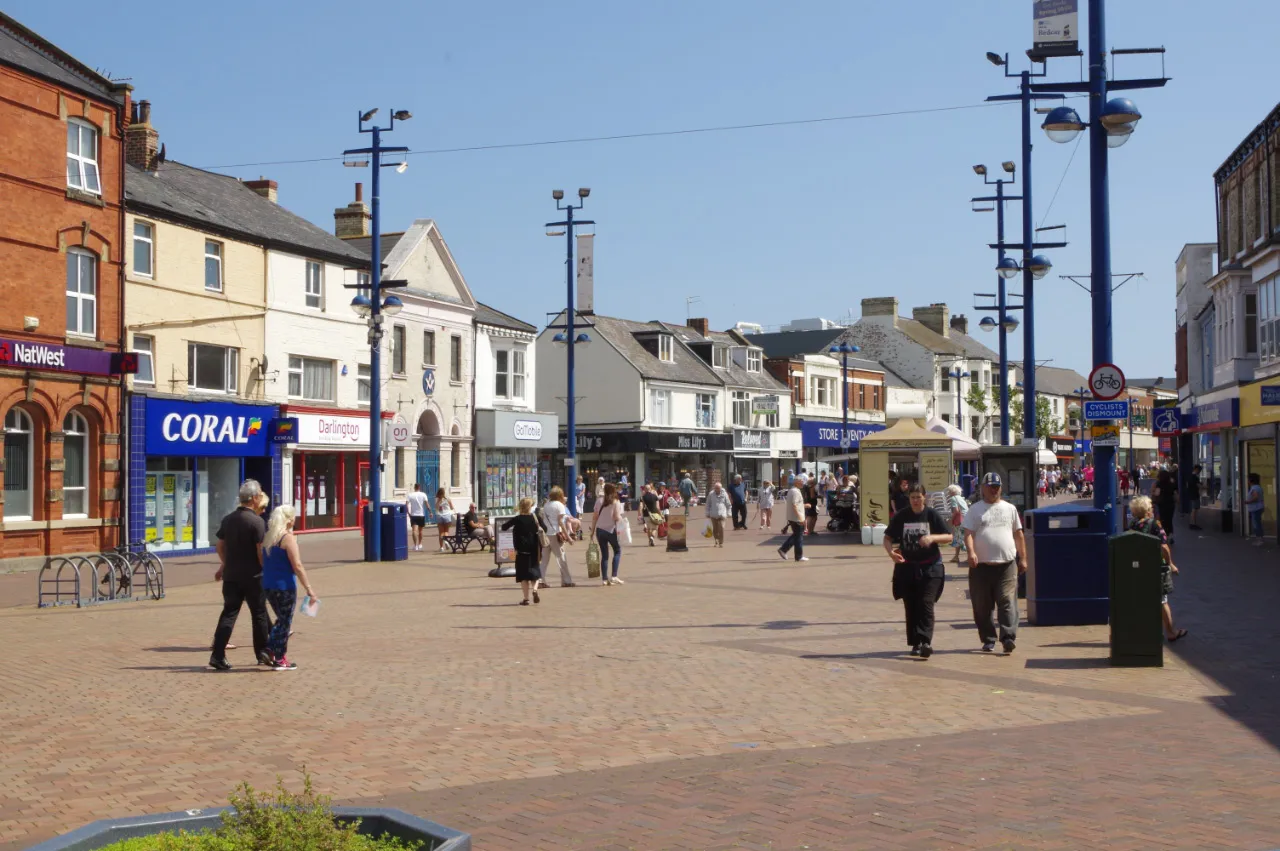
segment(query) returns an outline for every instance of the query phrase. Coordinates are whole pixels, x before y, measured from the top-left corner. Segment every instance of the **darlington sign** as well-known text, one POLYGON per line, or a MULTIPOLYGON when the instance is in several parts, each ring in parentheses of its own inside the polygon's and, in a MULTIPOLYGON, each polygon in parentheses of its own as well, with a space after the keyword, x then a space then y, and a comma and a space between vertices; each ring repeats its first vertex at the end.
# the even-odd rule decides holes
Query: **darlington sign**
POLYGON ((269 424, 276 414, 275 407, 215 402, 202 403, 148 398, 146 402, 146 451, 148 455, 246 457, 267 455, 267 433, 269 424))

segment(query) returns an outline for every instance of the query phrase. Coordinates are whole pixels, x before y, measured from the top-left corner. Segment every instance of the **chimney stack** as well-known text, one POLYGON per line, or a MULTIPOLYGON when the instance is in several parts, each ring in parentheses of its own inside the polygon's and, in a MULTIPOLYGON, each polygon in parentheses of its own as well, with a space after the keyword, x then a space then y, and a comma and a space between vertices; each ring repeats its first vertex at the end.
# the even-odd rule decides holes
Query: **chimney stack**
POLYGON ((950 334, 949 307, 944 303, 935 303, 925 307, 913 308, 912 315, 914 319, 941 336, 949 338, 950 334))
POLYGON ((132 104, 125 140, 126 154, 126 161, 136 167, 149 171, 154 171, 158 165, 159 134, 150 124, 150 103, 146 99, 132 104))
POLYGON ((358 182, 355 185, 355 200, 345 207, 335 209, 334 213, 335 227, 335 235, 341 239, 365 237, 370 235, 371 212, 369 208, 363 201, 363 184, 358 182))
POLYGON ((278 182, 260 176, 260 179, 253 181, 244 181, 245 186, 261 196, 268 199, 271 203, 277 203, 278 193, 278 182))
POLYGON ((964 335, 968 335, 968 322, 967 317, 963 314, 958 314, 950 319, 950 326, 952 330, 964 335))
POLYGON ((887 324, 896 328, 898 319, 898 299, 894 297, 882 297, 878 298, 865 298, 861 300, 862 317, 878 324, 887 324))
POLYGON ((687 326, 698 332, 701 336, 706 337, 709 335, 709 320, 706 318, 693 318, 688 320, 687 326))

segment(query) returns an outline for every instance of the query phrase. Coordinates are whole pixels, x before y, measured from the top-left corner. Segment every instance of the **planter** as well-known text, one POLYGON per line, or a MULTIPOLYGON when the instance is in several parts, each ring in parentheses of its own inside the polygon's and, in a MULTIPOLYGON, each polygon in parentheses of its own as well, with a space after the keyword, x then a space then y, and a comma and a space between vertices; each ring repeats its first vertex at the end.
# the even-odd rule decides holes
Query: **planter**
MULTIPOLYGON (((93 851, 122 840, 165 832, 214 830, 222 824, 220 816, 228 807, 176 813, 97 821, 66 834, 31 847, 28 851, 93 851)), ((333 814, 340 823, 361 819, 360 834, 374 836, 386 834, 408 841, 418 840, 423 842, 423 851, 472 851, 470 835, 392 809, 351 807, 333 807, 333 814)))

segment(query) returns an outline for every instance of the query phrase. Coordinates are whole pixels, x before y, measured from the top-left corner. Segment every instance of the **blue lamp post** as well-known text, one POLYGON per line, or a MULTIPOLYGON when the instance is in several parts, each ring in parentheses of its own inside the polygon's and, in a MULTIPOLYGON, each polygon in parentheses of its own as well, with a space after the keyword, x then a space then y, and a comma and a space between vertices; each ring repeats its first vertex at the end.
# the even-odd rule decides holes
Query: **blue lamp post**
POLYGON ((851 446, 848 430, 849 393, 848 388, 848 355, 860 352, 860 347, 846 342, 842 342, 829 348, 829 354, 833 357, 838 357, 841 361, 842 391, 842 429, 840 443, 842 452, 847 453, 851 446))
POLYGON ((957 427, 963 432, 965 432, 963 414, 963 400, 961 379, 970 377, 970 373, 961 369, 959 366, 954 366, 947 376, 955 381, 955 391, 956 407, 957 427))
POLYGON ((366 148, 350 149, 343 152, 344 158, 365 155, 367 160, 345 160, 344 165, 359 167, 368 164, 371 168, 371 266, 368 286, 358 282, 354 287, 359 291, 351 303, 352 310, 367 321, 369 327, 368 340, 370 347, 370 439, 369 454, 370 486, 369 503, 372 509, 372 520, 364 525, 366 561, 381 561, 380 513, 382 464, 381 459, 381 408, 380 349, 383 332, 383 315, 396 315, 403 309, 403 303, 395 294, 382 299, 381 290, 387 287, 405 286, 406 281, 383 281, 381 277, 380 224, 380 171, 382 167, 395 167, 403 173, 408 161, 384 163, 381 158, 384 153, 408 154, 408 147, 381 145, 381 133, 393 131, 396 120, 405 121, 413 116, 406 110, 394 111, 386 128, 370 123, 379 110, 375 108, 359 115, 358 128, 360 133, 371 133, 372 145, 366 148))
MULTIPOLYGON (((1086 124, 1072 107, 1059 106, 1047 115, 1042 127, 1052 141, 1063 143, 1073 141, 1079 133, 1087 128, 1090 134, 1091 256, 1092 350, 1094 366, 1113 362, 1112 295, 1108 169, 1108 150, 1126 144, 1142 115, 1130 99, 1123 97, 1108 99, 1108 92, 1161 87, 1170 79, 1162 74, 1159 78, 1128 79, 1108 79, 1105 19, 1105 0, 1088 0, 1088 59, 1089 77, 1086 82, 1031 84, 1033 92, 1087 94, 1089 98, 1089 119, 1086 124)), ((1094 447, 1094 506, 1109 512, 1114 533, 1119 519, 1115 501, 1116 453, 1115 447, 1094 447)), ((1164 48, 1137 48, 1111 51, 1112 57, 1129 54, 1164 54, 1164 48)))
MULTIPOLYGON (((552 337, 553 342, 565 345, 567 353, 566 436, 566 484, 571 496, 576 483, 576 449, 575 346, 590 343, 590 336, 584 332, 575 334, 574 253, 575 227, 596 224, 589 220, 574 221, 574 211, 582 209, 591 189, 583 187, 578 190, 579 203, 564 203, 564 190, 553 190, 552 196, 557 205, 557 209, 565 212, 565 221, 547 223, 546 227, 563 227, 566 238, 566 308, 564 329, 552 337)), ((577 517, 577 501, 573 497, 567 500, 572 515, 577 517)))
POLYGON ((974 165, 974 172, 983 178, 985 184, 996 186, 996 195, 971 198, 974 212, 997 211, 997 242, 991 246, 998 250, 997 274, 998 288, 995 294, 984 293, 974 294, 979 297, 996 298, 996 303, 989 305, 975 305, 976 310, 990 310, 997 313, 996 320, 986 316, 978 325, 985 331, 999 330, 999 338, 1000 430, 1000 445, 1009 445, 1008 345, 1006 335, 1017 328, 1018 322, 1009 314, 1021 307, 1008 304, 1007 282, 1021 274, 1017 261, 1006 255, 1005 232, 1005 203, 1022 200, 1022 196, 1013 196, 1005 194, 1005 185, 1014 182, 1017 166, 1011 160, 1002 163, 1002 169, 1009 176, 992 179, 985 165, 974 165), (992 203, 992 207, 978 205, 992 203))

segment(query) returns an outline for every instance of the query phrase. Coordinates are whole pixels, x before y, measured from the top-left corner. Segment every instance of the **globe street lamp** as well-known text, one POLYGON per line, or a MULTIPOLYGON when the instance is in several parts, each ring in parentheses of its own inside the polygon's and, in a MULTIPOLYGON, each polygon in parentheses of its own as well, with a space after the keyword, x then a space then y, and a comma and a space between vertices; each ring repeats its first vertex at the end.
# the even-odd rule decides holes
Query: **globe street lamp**
POLYGON ((840 445, 842 452, 847 453, 851 445, 848 429, 848 413, 849 403, 848 380, 848 355, 860 352, 860 347, 842 341, 840 344, 831 346, 828 353, 833 357, 838 357, 841 361, 842 391, 842 427, 840 445))

